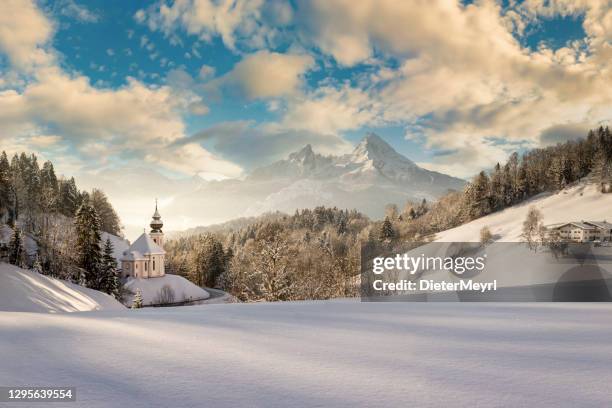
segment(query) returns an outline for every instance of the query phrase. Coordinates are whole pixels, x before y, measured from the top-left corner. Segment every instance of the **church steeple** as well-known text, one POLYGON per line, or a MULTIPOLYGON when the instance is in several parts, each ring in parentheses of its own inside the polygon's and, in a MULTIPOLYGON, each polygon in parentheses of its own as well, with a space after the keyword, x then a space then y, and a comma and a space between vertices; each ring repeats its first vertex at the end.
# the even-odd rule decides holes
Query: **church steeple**
POLYGON ((159 213, 157 203, 157 198, 156 200, 155 211, 152 218, 150 225, 151 229, 151 233, 161 233, 162 231, 163 223, 161 219, 161 217, 159 213))

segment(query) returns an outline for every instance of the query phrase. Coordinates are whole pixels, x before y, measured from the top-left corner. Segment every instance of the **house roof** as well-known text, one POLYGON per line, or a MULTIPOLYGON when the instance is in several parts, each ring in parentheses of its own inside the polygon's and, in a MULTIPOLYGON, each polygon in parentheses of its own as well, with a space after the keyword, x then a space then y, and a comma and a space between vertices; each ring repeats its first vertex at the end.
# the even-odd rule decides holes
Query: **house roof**
POLYGON ((612 229, 612 224, 608 223, 605 221, 601 222, 593 221, 582 221, 580 222, 569 222, 557 224, 550 225, 549 228, 557 229, 561 228, 565 226, 571 225, 584 230, 607 229, 612 229))
POLYGON ((586 224, 589 224, 597 227, 601 229, 612 229, 612 223, 608 223, 606 220, 600 222, 598 221, 585 221, 586 224))
POLYGON ((164 249, 157 245, 149 235, 144 232, 128 249, 124 254, 123 260, 128 260, 145 259, 144 256, 152 254, 165 254, 164 249))

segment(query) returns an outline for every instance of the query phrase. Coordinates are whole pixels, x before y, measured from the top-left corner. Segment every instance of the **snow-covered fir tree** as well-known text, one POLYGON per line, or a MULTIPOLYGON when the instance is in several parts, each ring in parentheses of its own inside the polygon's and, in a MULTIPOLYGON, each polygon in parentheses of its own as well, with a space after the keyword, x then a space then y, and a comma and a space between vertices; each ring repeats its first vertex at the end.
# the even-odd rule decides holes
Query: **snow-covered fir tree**
POLYGON ((21 267, 24 265, 25 255, 23 247, 22 236, 21 229, 14 225, 13 229, 11 239, 9 243, 9 263, 21 267))
POLYGON ((100 271, 100 277, 101 281, 99 289, 113 296, 118 300, 120 296, 120 282, 118 274, 116 257, 115 259, 113 252, 114 250, 112 243, 108 237, 104 246, 101 266, 100 271))
POLYGON ((380 241, 384 241, 393 240, 395 237, 395 231, 393 227, 393 225, 388 217, 385 217, 385 219, 382 224, 379 237, 380 241))
POLYGON ((141 290, 138 288, 136 291, 131 308, 134 309, 142 308, 143 306, 143 302, 141 290))
POLYGON ((102 253, 100 245, 101 238, 99 218, 94 208, 86 202, 81 205, 77 211, 75 220, 76 236, 76 244, 75 253, 78 266, 85 271, 85 285, 94 289, 99 289, 101 281, 101 269, 102 253))

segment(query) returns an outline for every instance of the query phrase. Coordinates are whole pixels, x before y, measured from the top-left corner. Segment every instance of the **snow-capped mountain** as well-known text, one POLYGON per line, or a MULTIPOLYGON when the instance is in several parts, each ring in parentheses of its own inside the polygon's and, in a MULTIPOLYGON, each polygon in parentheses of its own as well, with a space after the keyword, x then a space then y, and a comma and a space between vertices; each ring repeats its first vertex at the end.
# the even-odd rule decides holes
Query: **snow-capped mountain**
POLYGON ((381 215, 386 204, 393 203, 401 205, 407 200, 419 200, 424 198, 433 200, 451 190, 463 189, 466 181, 424 169, 396 151, 378 135, 370 133, 356 146, 352 153, 340 156, 323 156, 314 152, 310 145, 289 155, 287 159, 254 170, 246 180, 257 183, 283 183, 283 186, 250 206, 245 215, 253 215, 269 211, 292 211, 298 208, 311 207, 317 205, 327 205, 357 209, 371 216, 377 217, 381 215))
POLYGON ((254 170, 248 179, 255 180, 265 180, 281 178, 309 178, 323 180, 337 179, 336 181, 361 184, 374 183, 409 185, 413 187, 424 185, 431 185, 433 190, 431 195, 435 196, 450 189, 460 189, 466 184, 463 180, 421 168, 412 161, 396 151, 392 147, 376 134, 370 133, 356 146, 352 153, 341 156, 323 156, 314 152, 310 144, 296 152, 291 153, 287 159, 278 161, 270 165, 254 170))
POLYGON ((253 180, 258 180, 282 177, 289 178, 314 177, 318 176, 323 168, 325 169, 333 165, 334 158, 323 156, 314 152, 310 144, 308 144, 300 150, 290 154, 286 160, 279 161, 267 166, 255 169, 247 178, 253 180))

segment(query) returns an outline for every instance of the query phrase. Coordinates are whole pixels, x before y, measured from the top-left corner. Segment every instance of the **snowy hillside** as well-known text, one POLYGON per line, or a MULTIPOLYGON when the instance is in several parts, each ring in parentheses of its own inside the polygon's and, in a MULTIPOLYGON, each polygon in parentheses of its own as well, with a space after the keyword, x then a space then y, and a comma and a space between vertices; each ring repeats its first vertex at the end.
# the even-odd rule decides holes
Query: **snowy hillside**
POLYGON ((488 227, 496 240, 504 242, 519 242, 522 229, 522 224, 525 219, 528 209, 533 206, 542 212, 544 224, 547 225, 571 221, 589 220, 593 221, 612 220, 612 194, 601 194, 598 190, 597 185, 583 182, 556 193, 543 193, 520 204, 475 220, 455 228, 436 234, 436 240, 440 242, 474 242, 479 241, 479 232, 484 226, 488 227))
POLYGON ((574 304, 364 303, 349 301, 323 301, 317 302, 239 304, 147 309, 83 314, 44 315, 0 313, 0 354, 2 358, 0 384, 72 385, 77 388, 77 401, 56 406, 97 408, 122 406, 129 407, 328 407, 611 407, 610 385, 612 381, 611 304, 574 304))
MULTIPOLYGON (((156 298, 163 286, 169 285, 175 296, 174 302, 178 302, 196 300, 201 300, 209 298, 210 294, 205 290, 201 288, 184 278, 178 275, 167 274, 161 277, 147 279, 137 278, 131 278, 125 283, 125 288, 135 294, 138 288, 140 289, 144 305, 157 304, 156 298)), ((129 296, 126 300, 126 305, 131 305, 133 301, 134 296, 129 296)))
POLYGON ((0 263, 0 311, 9 311, 51 313, 99 310, 118 310, 125 309, 122 305, 109 295, 68 282, 51 278, 30 270, 25 270, 6 263, 0 263))

